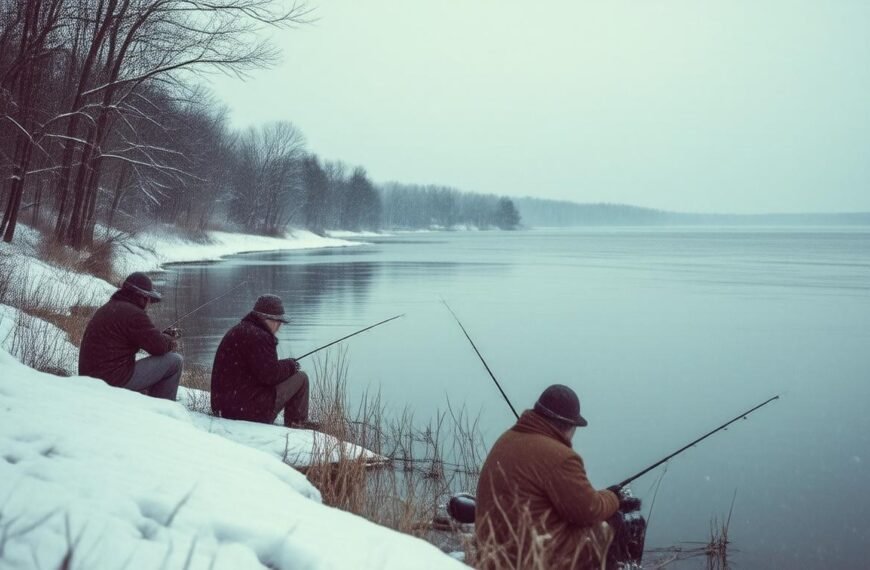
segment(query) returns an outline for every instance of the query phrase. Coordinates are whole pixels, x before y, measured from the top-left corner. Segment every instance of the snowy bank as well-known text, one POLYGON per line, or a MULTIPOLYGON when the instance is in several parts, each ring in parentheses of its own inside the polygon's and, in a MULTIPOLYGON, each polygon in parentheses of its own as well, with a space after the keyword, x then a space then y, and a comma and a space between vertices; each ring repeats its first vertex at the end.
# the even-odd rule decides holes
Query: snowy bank
POLYGON ((210 396, 208 392, 180 386, 177 400, 189 410, 192 422, 201 429, 237 443, 262 451, 298 468, 309 467, 312 463, 325 461, 336 462, 340 459, 365 459, 368 464, 374 466, 385 463, 387 459, 366 449, 347 442, 341 442, 330 436, 310 430, 286 428, 282 425, 272 425, 242 421, 223 419, 196 410, 209 409, 210 396))
POLYGON ((213 231, 207 233, 207 242, 193 242, 178 236, 150 233, 140 235, 127 247, 119 249, 115 267, 120 275, 125 275, 135 271, 160 271, 162 264, 171 263, 217 260, 232 254, 268 251, 310 249, 330 247, 343 247, 363 245, 359 242, 320 236, 306 230, 294 230, 286 237, 274 237, 213 231))
POLYGON ((464 567, 426 542, 378 526, 359 517, 321 505, 319 492, 299 473, 272 456, 205 431, 182 405, 150 398, 85 377, 60 378, 31 370, 0 350, 0 568, 187 568, 366 569, 460 568, 464 567))
POLYGON ((0 304, 0 346, 20 361, 31 367, 70 374, 77 372, 78 350, 69 340, 67 333, 53 324, 9 306, 0 304), (32 350, 37 345, 39 350, 32 350))

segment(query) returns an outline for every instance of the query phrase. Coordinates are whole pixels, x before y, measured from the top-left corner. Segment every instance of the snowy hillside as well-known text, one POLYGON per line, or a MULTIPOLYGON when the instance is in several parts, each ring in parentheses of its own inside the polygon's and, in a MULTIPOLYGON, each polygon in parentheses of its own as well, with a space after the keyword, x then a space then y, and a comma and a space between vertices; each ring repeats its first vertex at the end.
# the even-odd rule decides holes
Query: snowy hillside
POLYGON ((462 568, 460 564, 427 543, 378 526, 356 516, 321 505, 319 492, 299 473, 268 453, 237 443, 206 429, 248 442, 274 441, 278 426, 265 426, 265 436, 252 424, 208 420, 187 411, 181 404, 156 400, 85 377, 60 378, 31 370, 0 350, 0 568, 204 568, 225 569, 255 568, 302 569, 335 568, 359 569, 462 568))

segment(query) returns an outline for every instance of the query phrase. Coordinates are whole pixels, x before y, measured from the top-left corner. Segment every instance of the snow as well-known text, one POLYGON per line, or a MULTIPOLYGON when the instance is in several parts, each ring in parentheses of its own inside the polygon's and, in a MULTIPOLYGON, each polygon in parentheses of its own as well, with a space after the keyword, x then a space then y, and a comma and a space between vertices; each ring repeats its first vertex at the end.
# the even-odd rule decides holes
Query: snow
POLYGON ((163 264, 184 262, 217 260, 230 254, 265 251, 307 249, 329 247, 344 247, 362 245, 361 243, 328 237, 323 237, 304 230, 293 230, 292 234, 285 237, 273 237, 214 231, 207 233, 207 242, 203 243, 193 242, 174 235, 149 233, 138 236, 130 246, 131 251, 121 247, 116 265, 119 273, 125 275, 135 271, 158 271, 163 264))
MULTIPOLYGON (((425 542, 376 525, 354 515, 322 505, 318 491, 301 474, 270 454, 230 440, 260 437, 255 425, 240 422, 237 430, 225 422, 210 420, 215 434, 203 429, 205 420, 177 403, 154 399, 86 377, 61 378, 34 371, 0 350, 0 568, 188 568, 365 569, 464 568, 461 564, 425 542)), ((287 430, 276 426, 262 426, 270 439, 287 430)))
POLYGON ((53 324, 25 313, 15 308, 0 304, 0 346, 26 364, 44 369, 51 369, 71 374, 76 372, 78 357, 78 349, 70 342, 66 333, 53 324))
MULTIPOLYGON (((310 430, 288 429, 280 425, 268 425, 243 421, 236 421, 219 418, 201 412, 191 411, 190 416, 193 423, 201 429, 276 457, 296 467, 306 467, 312 464, 313 450, 318 449, 318 455, 322 457, 322 452, 329 450, 332 461, 336 461, 341 457, 354 459, 363 457, 373 465, 381 463, 386 459, 370 451, 349 443, 342 443, 335 439, 310 430)), ((184 387, 179 387, 178 401, 185 405, 188 410, 201 410, 207 407, 210 397, 207 392, 184 387)))
POLYGON ((38 244, 40 237, 38 232, 30 227, 19 224, 16 229, 15 242, 10 245, 4 244, 0 250, 4 257, 4 267, 9 273, 11 290, 7 293, 7 297, 14 300, 18 299, 39 300, 40 307, 67 314, 71 306, 76 304, 89 305, 100 304, 117 289, 107 282, 93 276, 72 271, 66 268, 53 265, 38 259, 38 244))

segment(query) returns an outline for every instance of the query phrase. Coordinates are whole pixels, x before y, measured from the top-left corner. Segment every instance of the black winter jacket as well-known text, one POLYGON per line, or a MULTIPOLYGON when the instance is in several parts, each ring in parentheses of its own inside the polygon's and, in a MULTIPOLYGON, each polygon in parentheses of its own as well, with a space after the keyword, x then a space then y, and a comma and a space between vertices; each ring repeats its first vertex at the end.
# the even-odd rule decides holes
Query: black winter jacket
POLYGON ((81 343, 79 357, 79 375, 99 378, 114 386, 125 386, 133 375, 136 352, 143 350, 154 356, 160 356, 170 351, 172 339, 158 331, 141 305, 140 297, 128 291, 121 290, 112 295, 109 301, 97 310, 86 327, 81 343))
POLYGON ((250 313, 226 333, 217 350, 213 364, 211 382, 211 406, 214 413, 226 418, 267 423, 272 423, 275 418, 276 385, 285 380, 298 371, 298 366, 293 359, 279 360, 277 354, 277 339, 260 317, 250 313))

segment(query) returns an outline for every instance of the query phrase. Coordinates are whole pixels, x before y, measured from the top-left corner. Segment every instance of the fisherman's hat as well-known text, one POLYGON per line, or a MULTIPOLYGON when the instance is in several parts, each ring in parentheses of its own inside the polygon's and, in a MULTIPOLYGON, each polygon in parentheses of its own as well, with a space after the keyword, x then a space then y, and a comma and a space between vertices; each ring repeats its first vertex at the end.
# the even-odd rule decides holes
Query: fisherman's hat
POLYGON ((587 421, 580 413, 580 404, 579 399, 575 392, 568 386, 556 384, 549 387, 543 392, 534 406, 534 411, 546 417, 564 422, 577 427, 584 427, 588 425, 587 421))
POLYGON ((290 322, 290 318, 286 316, 282 300, 279 296, 269 294, 259 296, 253 308, 253 313, 265 319, 282 322, 286 324, 290 322))
POLYGON ((135 272, 127 276, 120 289, 134 292, 149 299, 153 303, 158 303, 162 301, 162 296, 154 290, 151 279, 145 274, 141 272, 135 272))

